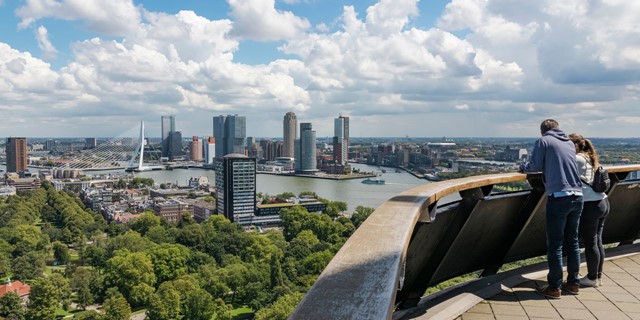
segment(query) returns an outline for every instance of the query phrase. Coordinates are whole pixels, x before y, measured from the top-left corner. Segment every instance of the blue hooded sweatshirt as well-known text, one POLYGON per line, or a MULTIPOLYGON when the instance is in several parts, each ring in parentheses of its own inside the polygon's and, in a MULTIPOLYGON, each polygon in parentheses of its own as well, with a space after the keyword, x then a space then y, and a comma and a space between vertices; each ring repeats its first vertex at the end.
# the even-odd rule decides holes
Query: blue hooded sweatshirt
POLYGON ((519 170, 525 172, 543 172, 543 177, 547 194, 552 194, 556 192, 574 192, 578 194, 582 194, 581 182, 576 160, 576 155, 575 146, 565 134, 564 132, 558 129, 552 129, 543 134, 543 136, 536 141, 529 161, 521 164, 519 170))

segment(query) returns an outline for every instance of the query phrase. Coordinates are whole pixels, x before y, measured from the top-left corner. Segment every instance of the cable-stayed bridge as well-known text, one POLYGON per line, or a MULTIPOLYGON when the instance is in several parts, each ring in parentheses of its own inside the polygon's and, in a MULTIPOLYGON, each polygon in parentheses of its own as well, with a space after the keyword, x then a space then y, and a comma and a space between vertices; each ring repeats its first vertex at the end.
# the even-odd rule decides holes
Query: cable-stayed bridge
POLYGON ((160 170, 163 168, 160 164, 161 152, 147 142, 143 121, 141 124, 116 137, 100 143, 96 147, 75 152, 66 153, 62 156, 49 159, 49 163, 53 163, 53 169, 74 170, 106 170, 125 169, 128 171, 137 171, 160 170))

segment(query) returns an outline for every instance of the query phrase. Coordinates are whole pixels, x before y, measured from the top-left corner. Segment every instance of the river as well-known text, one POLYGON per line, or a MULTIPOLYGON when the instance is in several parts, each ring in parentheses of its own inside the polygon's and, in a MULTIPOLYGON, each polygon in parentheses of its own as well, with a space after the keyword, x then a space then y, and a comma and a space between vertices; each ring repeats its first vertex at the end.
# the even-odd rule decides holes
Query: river
MULTIPOLYGON (((397 172, 392 168, 383 168, 388 172, 382 173, 380 167, 360 164, 353 164, 354 168, 364 171, 379 173, 381 178, 385 180, 385 185, 371 185, 361 183, 362 179, 342 180, 332 180, 264 174, 257 174, 257 192, 274 195, 286 192, 291 192, 298 194, 304 191, 314 191, 319 196, 334 201, 342 201, 347 203, 350 211, 354 210, 358 205, 375 208, 392 197, 404 191, 430 182, 423 179, 419 179, 404 171, 397 172)), ((211 184, 215 182, 215 173, 211 170, 195 169, 183 169, 152 171, 138 173, 134 175, 152 179, 157 183, 170 182, 185 186, 191 177, 207 176, 211 184)), ((84 172, 88 174, 95 174, 98 172, 84 172)), ((0 164, 0 169, 5 170, 4 166, 0 164)))

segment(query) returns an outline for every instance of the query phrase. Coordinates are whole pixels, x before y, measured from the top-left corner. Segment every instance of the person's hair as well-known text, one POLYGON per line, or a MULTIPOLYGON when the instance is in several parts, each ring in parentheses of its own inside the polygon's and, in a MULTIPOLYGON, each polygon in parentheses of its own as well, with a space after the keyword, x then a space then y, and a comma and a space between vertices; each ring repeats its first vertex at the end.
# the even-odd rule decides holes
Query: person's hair
POLYGON ((599 166, 598 156, 594 146, 590 140, 585 138, 581 134, 573 133, 569 135, 570 140, 577 146, 578 152, 586 154, 591 163, 594 168, 599 166))
POLYGON ((557 121, 553 119, 547 119, 543 121, 540 126, 541 133, 543 134, 550 130, 559 128, 559 125, 557 121))

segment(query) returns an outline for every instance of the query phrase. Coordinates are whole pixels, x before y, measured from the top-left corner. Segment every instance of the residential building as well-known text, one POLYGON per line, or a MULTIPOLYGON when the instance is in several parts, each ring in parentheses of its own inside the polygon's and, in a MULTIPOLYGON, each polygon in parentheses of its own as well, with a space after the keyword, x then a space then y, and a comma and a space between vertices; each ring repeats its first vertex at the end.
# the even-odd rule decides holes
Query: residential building
POLYGON ((181 221, 183 212, 190 210, 188 205, 178 200, 173 199, 156 198, 154 201, 153 209, 156 215, 157 215, 172 223, 177 223, 181 221))
POLYGON ((287 112, 284 117, 283 124, 283 144, 282 157, 294 158, 294 144, 297 137, 297 120, 296 116, 294 112, 287 112))
POLYGON ((8 137, 6 141, 6 145, 5 149, 6 155, 6 172, 15 172, 19 173, 28 170, 27 165, 27 143, 25 137, 8 137))
POLYGON ((230 154, 225 156, 221 161, 216 162, 216 169, 215 182, 217 195, 216 206, 218 213, 224 216, 231 221, 241 224, 250 224, 256 208, 256 159, 240 154, 230 154))
POLYGON ((207 164, 213 164, 215 157, 216 144, 215 139, 214 137, 207 137, 204 144, 204 163, 207 164))
POLYGON ((340 115, 338 118, 334 119, 334 126, 333 149, 333 155, 335 163, 341 165, 347 165, 348 161, 349 130, 349 118, 345 116, 340 115))
POLYGON ((85 149, 92 149, 96 147, 97 145, 97 139, 95 138, 85 138, 85 149))
POLYGON ((313 174, 317 171, 316 148, 316 132, 312 128, 312 123, 300 123, 300 139, 296 139, 294 147, 296 172, 306 174, 313 174))
POLYGON ((0 287, 0 297, 2 297, 9 292, 12 292, 18 295, 23 305, 27 304, 29 300, 29 296, 31 287, 28 285, 18 280, 12 282, 8 277, 6 283, 0 287))
POLYGON ((195 161, 202 161, 203 159, 202 150, 203 152, 202 142, 203 141, 198 138, 198 136, 193 136, 190 148, 190 160, 195 161))

